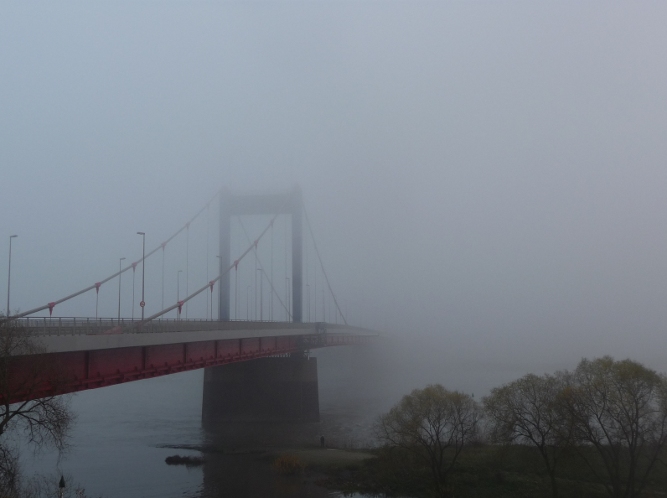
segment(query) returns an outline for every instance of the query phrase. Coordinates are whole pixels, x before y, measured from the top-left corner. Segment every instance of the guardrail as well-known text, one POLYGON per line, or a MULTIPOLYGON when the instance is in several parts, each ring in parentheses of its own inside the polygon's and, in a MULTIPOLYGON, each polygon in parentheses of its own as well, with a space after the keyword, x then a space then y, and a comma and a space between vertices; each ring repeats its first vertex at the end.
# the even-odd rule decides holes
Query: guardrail
POLYGON ((291 326, 309 328, 314 324, 286 322, 265 321, 249 322, 244 320, 230 321, 235 325, 231 326, 229 321, 224 322, 201 319, 180 320, 176 319, 158 319, 143 323, 138 319, 87 318, 75 317, 42 317, 38 318, 22 318, 11 321, 17 326, 28 330, 35 335, 91 335, 107 333, 146 333, 220 330, 221 328, 245 328, 251 324, 260 323, 269 328, 278 328, 287 324, 291 326))

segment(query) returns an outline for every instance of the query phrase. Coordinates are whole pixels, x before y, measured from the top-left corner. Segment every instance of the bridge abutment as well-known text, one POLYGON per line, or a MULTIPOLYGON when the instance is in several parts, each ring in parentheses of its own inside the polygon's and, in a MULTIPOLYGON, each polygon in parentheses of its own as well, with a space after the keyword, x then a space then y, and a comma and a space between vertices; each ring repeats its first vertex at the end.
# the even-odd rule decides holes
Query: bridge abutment
POLYGON ((319 421, 319 402, 317 368, 317 359, 313 357, 309 358, 301 355, 286 357, 270 357, 206 368, 204 375, 202 418, 205 423, 249 421, 267 421, 314 422, 319 421))

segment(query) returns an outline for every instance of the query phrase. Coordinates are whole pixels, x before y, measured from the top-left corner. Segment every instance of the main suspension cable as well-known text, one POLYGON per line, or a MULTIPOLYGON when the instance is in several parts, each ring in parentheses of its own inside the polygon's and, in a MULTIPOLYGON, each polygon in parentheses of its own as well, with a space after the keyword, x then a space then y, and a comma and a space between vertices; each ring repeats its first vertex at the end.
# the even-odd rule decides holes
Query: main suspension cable
POLYGON ((100 286, 127 271, 134 268, 154 254, 160 249, 164 247, 184 230, 188 229, 191 223, 196 220, 199 216, 219 194, 218 192, 184 225, 170 237, 148 253, 143 257, 119 271, 104 279, 99 281, 94 284, 60 299, 15 315, 7 318, 15 319, 30 315, 48 309, 51 314, 55 306, 71 299, 94 289, 99 289, 100 286))
POLYGON ((247 249, 242 253, 240 257, 233 262, 226 270, 202 287, 175 304, 153 315, 136 324, 136 327, 140 327, 145 323, 161 316, 168 312, 178 308, 182 308, 183 305, 196 296, 207 289, 212 288, 214 284, 220 280, 220 278, 228 273, 234 268, 238 267, 238 265, 253 248, 256 248, 259 242, 269 229, 279 214, 276 214, 254 242, 251 242, 247 249))

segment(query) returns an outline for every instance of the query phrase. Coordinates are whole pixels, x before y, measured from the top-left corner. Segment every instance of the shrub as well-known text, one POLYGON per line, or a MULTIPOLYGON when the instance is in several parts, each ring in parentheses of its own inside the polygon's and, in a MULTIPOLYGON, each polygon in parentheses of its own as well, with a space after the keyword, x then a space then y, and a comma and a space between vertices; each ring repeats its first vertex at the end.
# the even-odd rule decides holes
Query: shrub
POLYGON ((299 474, 304 471, 305 465, 297 456, 293 455, 286 454, 280 456, 273 461, 272 467, 278 472, 283 475, 294 475, 299 474))

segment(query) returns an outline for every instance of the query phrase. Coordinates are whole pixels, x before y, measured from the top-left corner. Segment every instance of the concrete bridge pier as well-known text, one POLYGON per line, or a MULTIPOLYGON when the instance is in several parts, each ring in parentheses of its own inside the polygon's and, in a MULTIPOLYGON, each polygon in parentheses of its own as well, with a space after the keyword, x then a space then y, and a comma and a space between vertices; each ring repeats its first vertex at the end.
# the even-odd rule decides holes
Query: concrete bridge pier
POLYGON ((288 357, 270 357, 206 368, 204 376, 202 419, 205 424, 213 424, 223 422, 279 421, 292 422, 319 422, 319 410, 317 364, 317 359, 313 357, 309 358, 302 354, 295 354, 288 357))

